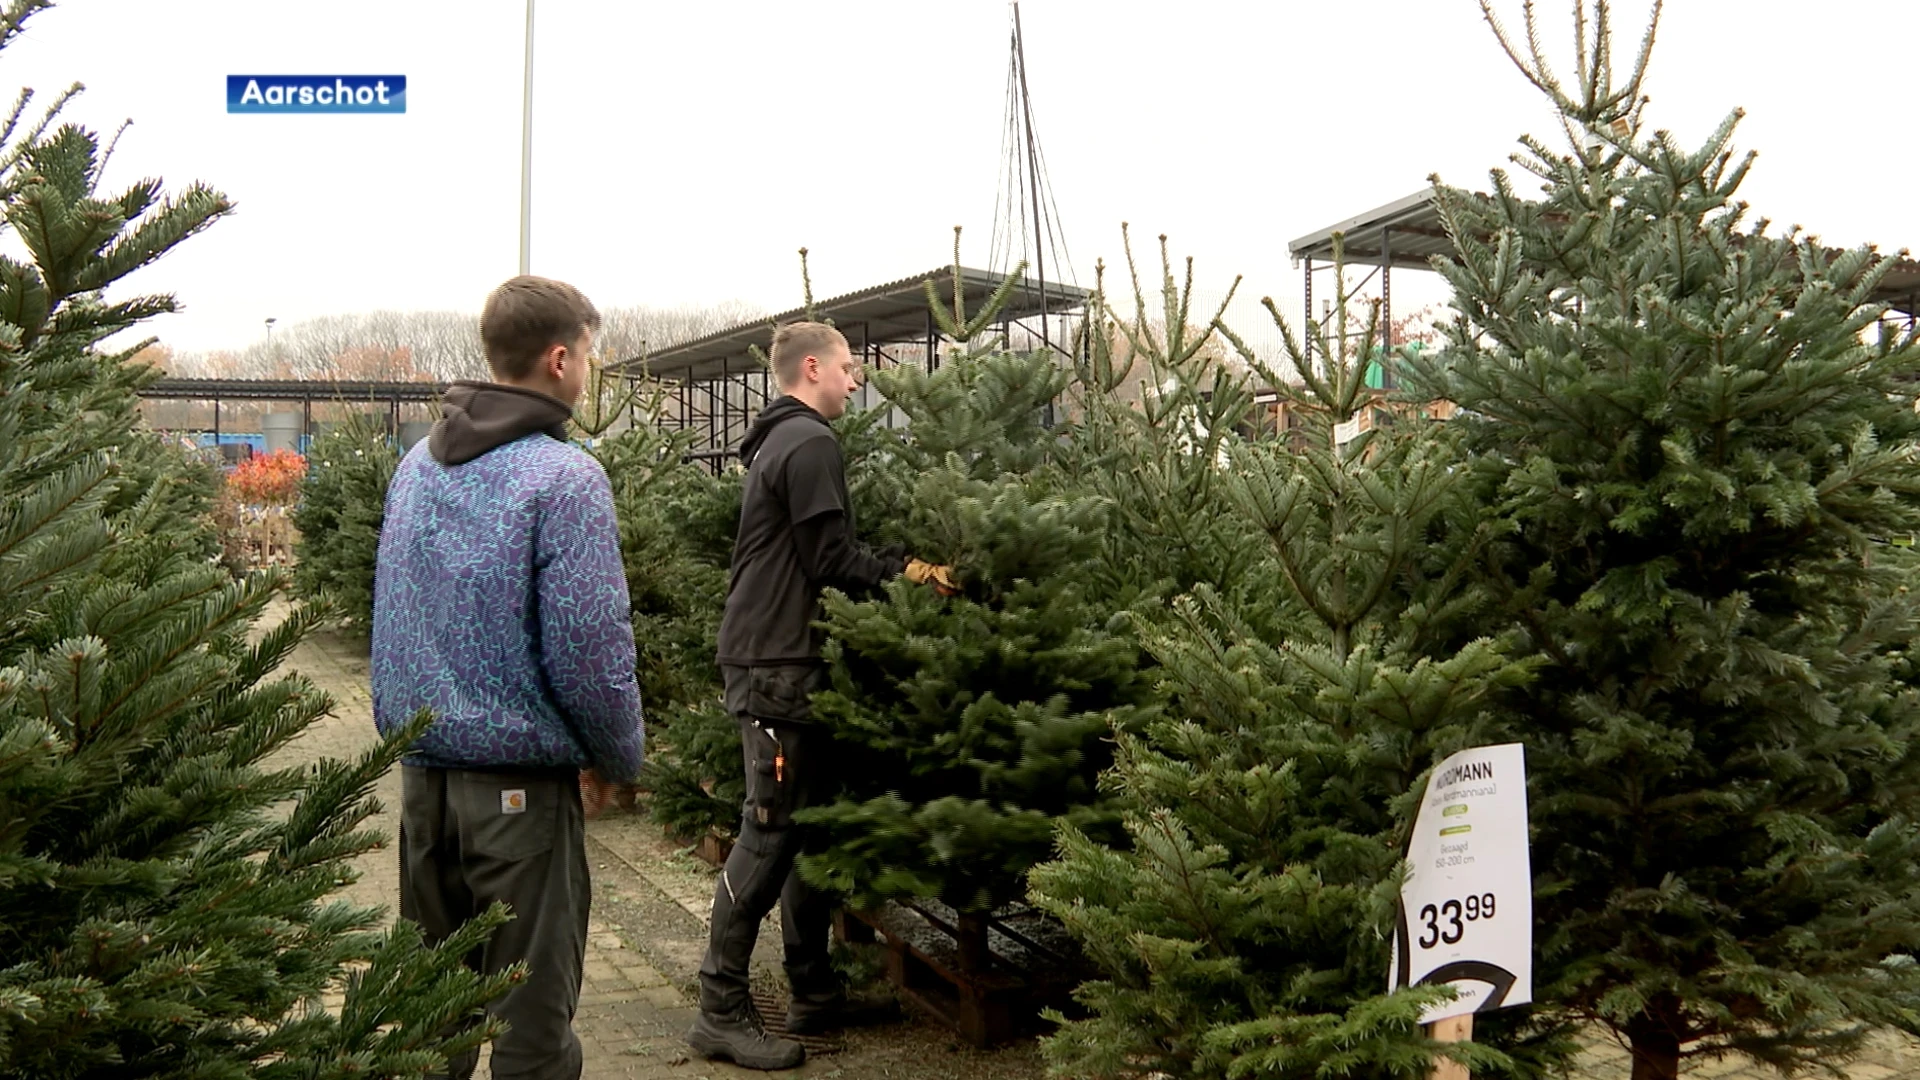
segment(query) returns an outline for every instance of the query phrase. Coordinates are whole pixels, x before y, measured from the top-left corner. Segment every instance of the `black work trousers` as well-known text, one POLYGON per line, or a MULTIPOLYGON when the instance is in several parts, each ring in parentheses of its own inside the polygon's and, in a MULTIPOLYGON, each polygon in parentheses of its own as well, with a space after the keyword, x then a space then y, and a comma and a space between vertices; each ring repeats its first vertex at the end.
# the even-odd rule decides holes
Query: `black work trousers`
POLYGON ((818 842, 810 830, 794 825, 793 814, 832 795, 828 733, 791 717, 804 711, 805 696, 820 681, 817 669, 744 669, 726 668, 728 703, 740 724, 746 792, 739 835, 716 884, 708 952, 700 969, 700 1008, 717 1016, 737 1013, 749 1000, 749 965, 761 922, 776 903, 780 903, 788 983, 795 996, 824 998, 838 990, 828 957, 833 898, 808 886, 794 868, 797 857, 818 842), (785 718, 757 716, 746 710, 757 706, 760 712, 784 712, 785 718), (798 689, 800 706, 793 708, 791 692, 798 689))
MULTIPOLYGON (((400 915, 419 923, 428 942, 436 944, 497 900, 510 907, 514 917, 466 962, 478 972, 493 973, 524 960, 529 966, 527 979, 487 1006, 490 1013, 506 1021, 509 1029, 492 1045, 491 1074, 500 1080, 578 1080, 582 1069, 582 1047, 571 1026, 580 994, 591 894, 577 773, 524 774, 404 767, 402 771, 401 882, 400 915)), ((451 1078, 470 1078, 477 1064, 478 1050, 448 1064, 451 1078)))

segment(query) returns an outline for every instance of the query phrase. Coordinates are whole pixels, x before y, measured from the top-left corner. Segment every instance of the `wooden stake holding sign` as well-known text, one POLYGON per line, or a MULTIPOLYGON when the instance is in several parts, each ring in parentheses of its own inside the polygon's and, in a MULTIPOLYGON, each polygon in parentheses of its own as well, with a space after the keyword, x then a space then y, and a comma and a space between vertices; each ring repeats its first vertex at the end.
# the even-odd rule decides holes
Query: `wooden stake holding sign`
MULTIPOLYGON (((1389 989, 1431 984, 1453 985, 1457 999, 1431 1009, 1421 1018, 1436 1042, 1470 1041, 1473 1013, 1531 1002, 1532 933, 1531 880, 1523 745, 1517 743, 1469 749, 1448 757, 1431 774, 1408 847, 1409 873, 1403 887, 1389 989)), ((1436 1062, 1432 1080, 1467 1080, 1468 1069, 1449 1058, 1436 1062)))
MULTIPOLYGON (((1441 1043, 1472 1041, 1473 1015, 1469 1013, 1440 1020, 1426 1026, 1430 1037, 1441 1043)), ((1436 1060, 1430 1076, 1432 1080, 1469 1080, 1470 1074, 1465 1065, 1449 1057, 1443 1057, 1436 1060)))

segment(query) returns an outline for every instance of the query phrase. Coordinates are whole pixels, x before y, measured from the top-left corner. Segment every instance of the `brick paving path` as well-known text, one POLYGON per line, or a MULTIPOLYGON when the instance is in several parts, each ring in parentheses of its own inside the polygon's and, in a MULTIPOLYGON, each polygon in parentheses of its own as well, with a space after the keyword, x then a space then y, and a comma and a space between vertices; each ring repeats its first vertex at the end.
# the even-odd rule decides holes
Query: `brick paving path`
MULTIPOLYGON (((912 1023, 851 1035, 843 1052, 814 1059, 793 1073, 765 1074, 687 1058, 681 1037, 694 1018, 695 977, 704 943, 713 872, 671 847, 645 819, 612 811, 588 826, 588 852, 594 875, 594 902, 581 1003, 575 1026, 585 1048, 585 1080, 684 1080, 803 1075, 850 1080, 885 1077, 1039 1080, 1045 1073, 1031 1042, 988 1052, 970 1051, 927 1023, 912 1023)), ((321 632, 308 637, 287 664, 333 695, 337 708, 281 753, 296 759, 353 756, 374 740, 364 647, 339 633, 321 632)), ((1920 1080, 1920 1046, 1902 1036, 1885 1036, 1860 1058, 1842 1067, 1847 1080, 1920 1080)), ((360 876, 345 892, 355 901, 397 910, 397 863, 391 847, 360 858, 360 876)), ((1607 1039, 1598 1039, 1578 1073, 1592 1080, 1628 1080, 1632 1069, 1626 1052, 1607 1039)), ((1694 1064, 1684 1075, 1703 1080, 1774 1080, 1777 1075, 1742 1059, 1694 1064)), ((384 810, 369 823, 391 838, 396 834, 400 781, 396 771, 383 778, 375 792, 384 810)), ((778 971, 776 913, 762 933, 755 964, 756 989, 772 990, 758 980, 778 971)), ((283 609, 274 608, 262 623, 270 625, 283 609)), ((484 1057, 479 1076, 489 1077, 484 1057)))

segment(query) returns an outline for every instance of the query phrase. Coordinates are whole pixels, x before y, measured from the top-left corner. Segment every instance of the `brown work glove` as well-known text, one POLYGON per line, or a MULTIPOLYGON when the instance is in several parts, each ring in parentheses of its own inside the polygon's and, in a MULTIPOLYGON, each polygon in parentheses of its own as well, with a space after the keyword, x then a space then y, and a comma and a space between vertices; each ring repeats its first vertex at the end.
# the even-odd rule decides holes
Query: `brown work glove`
POLYGON ((932 564, 914 557, 908 561, 903 574, 915 584, 931 584, 942 597, 951 597, 959 595, 960 590, 952 576, 952 569, 948 566, 932 564))
POLYGON ((585 818, 589 820, 596 819, 614 799, 615 791, 613 785, 601 779, 595 769, 582 770, 579 778, 580 796, 585 818))

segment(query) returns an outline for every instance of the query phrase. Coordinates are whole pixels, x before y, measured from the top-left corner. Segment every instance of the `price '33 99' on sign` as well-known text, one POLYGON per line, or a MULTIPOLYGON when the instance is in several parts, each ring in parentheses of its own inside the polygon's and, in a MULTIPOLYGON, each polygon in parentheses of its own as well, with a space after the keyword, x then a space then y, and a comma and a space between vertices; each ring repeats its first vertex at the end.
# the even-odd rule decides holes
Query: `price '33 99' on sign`
POLYGON ((1429 903, 1420 909, 1419 918, 1423 926, 1423 933, 1417 943, 1421 949, 1430 949, 1441 943, 1456 944, 1463 938, 1467 923, 1492 918, 1496 910, 1496 899, 1494 893, 1467 896, 1464 900, 1448 899, 1437 905, 1429 903))

